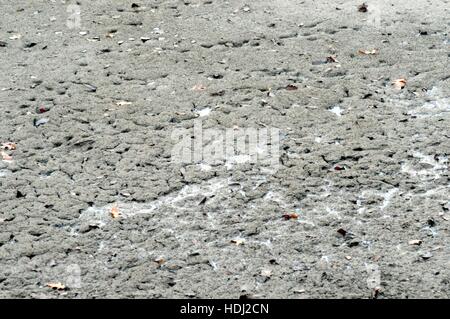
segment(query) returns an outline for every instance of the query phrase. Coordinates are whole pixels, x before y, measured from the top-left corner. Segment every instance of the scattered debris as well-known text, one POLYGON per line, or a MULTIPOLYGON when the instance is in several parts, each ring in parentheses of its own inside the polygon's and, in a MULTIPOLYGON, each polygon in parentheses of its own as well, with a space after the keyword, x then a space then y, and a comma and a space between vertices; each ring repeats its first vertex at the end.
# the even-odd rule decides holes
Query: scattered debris
POLYGON ((141 37, 140 40, 144 43, 151 40, 151 38, 147 37, 141 37))
POLYGON ((301 294, 306 292, 306 290, 304 289, 294 289, 293 292, 296 293, 301 294))
POLYGON ((119 218, 120 214, 119 210, 117 206, 113 206, 115 207, 112 207, 110 213, 112 218, 116 219, 119 218))
POLYGON ((39 114, 45 113, 49 111, 51 109, 48 107, 42 106, 38 106, 40 107, 37 107, 36 112, 39 114))
POLYGON ((358 53, 364 55, 377 55, 379 52, 380 51, 376 49, 368 50, 364 50, 360 49, 359 51, 358 49, 358 53))
POLYGON ((205 86, 201 84, 199 84, 195 85, 192 89, 192 90, 197 91, 202 91, 206 90, 206 87, 205 86))
POLYGON ((165 263, 167 261, 162 257, 158 257, 154 259, 154 263, 155 262, 159 265, 161 265, 165 263))
POLYGON ((2 160, 5 161, 12 161, 13 159, 12 157, 5 152, 1 151, 0 154, 2 156, 2 160))
POLYGON ((11 40, 17 40, 21 38, 22 36, 19 34, 15 34, 11 36, 8 38, 11 40))
POLYGON ((122 106, 131 105, 132 103, 132 102, 121 100, 122 101, 117 101, 116 104, 118 106, 122 106))
POLYGON ((406 79, 402 78, 396 80, 395 79, 392 83, 394 87, 396 90, 400 90, 404 88, 405 87, 407 82, 406 79))
POLYGON ((23 46, 25 48, 31 48, 37 45, 37 43, 33 42, 28 42, 28 41, 24 43, 23 46))
POLYGON ((326 58, 326 62, 329 63, 338 63, 338 62, 335 56, 329 56, 326 58))
POLYGON ((2 144, 1 148, 5 150, 16 150, 17 147, 15 143, 9 142, 5 143, 2 143, 2 144))
POLYGON ((430 259, 433 255, 431 252, 425 252, 421 254, 422 259, 426 260, 430 259))
POLYGON ((223 96, 225 93, 225 91, 224 90, 221 90, 217 92, 213 92, 209 95, 213 97, 219 96, 223 96))
POLYGON ((341 228, 337 230, 338 233, 345 237, 347 233, 347 231, 341 228))
POLYGON ((3 41, 0 41, 0 47, 6 47, 7 45, 7 43, 3 41))
POLYGON ((287 84, 286 90, 291 91, 298 90, 298 87, 294 85, 290 84, 288 86, 287 84))
POLYGON ((347 246, 351 248, 352 247, 358 246, 360 243, 360 241, 358 240, 352 240, 351 242, 350 240, 347 244, 347 246))
POLYGON ((358 11, 360 12, 364 12, 362 13, 368 12, 368 5, 365 3, 362 4, 358 6, 358 11))
POLYGON ((409 245, 416 245, 418 246, 422 244, 422 240, 411 240, 407 243, 409 243, 409 245))
POLYGON ((97 91, 97 87, 88 83, 83 83, 83 84, 88 90, 88 92, 95 92, 97 91))
POLYGON ((244 239, 234 239, 230 241, 232 243, 236 245, 237 246, 242 245, 246 242, 245 241, 244 239))
POLYGON ((372 291, 371 295, 372 299, 377 299, 380 293, 381 293, 381 288, 379 287, 375 287, 377 288, 372 289, 372 291))
POLYGON ((286 220, 294 219, 298 219, 299 215, 298 217, 298 214, 294 213, 289 213, 291 214, 286 214, 282 215, 282 219, 283 218, 286 220))
POLYGON ((262 270, 261 272, 261 276, 268 278, 270 278, 272 275, 272 271, 270 270, 262 270))
POLYGON ((339 106, 333 106, 333 107, 329 109, 327 109, 331 112, 335 114, 337 115, 335 116, 341 117, 344 110, 339 106))
POLYGON ((202 109, 203 110, 198 110, 197 113, 199 117, 201 117, 208 116, 211 112, 211 108, 207 108, 209 107, 202 109))
POLYGON ((345 256, 345 259, 350 260, 353 258, 350 256, 345 256))
POLYGON ((45 118, 41 118, 43 119, 34 119, 33 121, 33 125, 36 127, 38 127, 47 123, 48 123, 49 119, 45 118))
POLYGON ((67 289, 66 288, 66 286, 59 282, 55 283, 47 283, 47 285, 46 286, 54 290, 59 290, 59 291, 67 289))

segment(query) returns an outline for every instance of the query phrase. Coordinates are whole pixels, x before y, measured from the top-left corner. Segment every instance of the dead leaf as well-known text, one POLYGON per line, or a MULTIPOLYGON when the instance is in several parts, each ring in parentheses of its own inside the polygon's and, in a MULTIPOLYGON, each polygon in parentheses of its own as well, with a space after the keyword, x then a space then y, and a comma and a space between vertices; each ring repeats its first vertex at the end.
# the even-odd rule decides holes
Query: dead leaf
POLYGON ((232 242, 230 243, 232 243, 238 246, 241 245, 243 245, 245 241, 244 239, 234 239, 230 241, 232 242))
POLYGON ((66 288, 66 286, 59 282, 55 283, 47 283, 47 285, 46 286, 54 290, 65 290, 66 288))
POLYGON ((395 79, 392 83, 394 87, 396 90, 400 90, 404 88, 405 87, 407 82, 406 79, 402 78, 396 80, 395 79))
POLYGON ((297 90, 298 88, 297 86, 290 84, 286 87, 286 90, 291 91, 297 90))
POLYGON ((5 150, 16 150, 16 144, 11 142, 6 142, 8 143, 2 143, 2 147, 1 148, 5 150))
POLYGON ((358 49, 358 53, 364 55, 377 55, 379 51, 376 49, 368 50, 364 50, 360 49, 359 51, 358 49))
POLYGON ((155 262, 159 265, 161 265, 165 263, 167 261, 162 257, 157 257, 159 258, 154 259, 154 263, 155 262))
POLYGON ((286 219, 284 220, 297 219, 299 217, 298 214, 294 213, 289 213, 291 214, 286 214, 282 215, 282 218, 286 219))
POLYGON ((358 11, 360 12, 364 12, 364 13, 368 11, 368 5, 365 3, 362 4, 358 6, 358 11))
POLYGON ((2 151, 0 154, 1 154, 3 162, 4 161, 11 161, 14 159, 11 156, 6 153, 2 151))
POLYGON ((113 206, 115 207, 112 207, 110 213, 112 218, 116 219, 117 218, 121 215, 120 214, 119 210, 117 206, 113 206))
POLYGON ((207 88, 205 86, 201 84, 199 84, 195 85, 192 89, 192 90, 197 91, 203 91, 207 88))
POLYGON ((409 243, 409 245, 420 245, 422 244, 422 240, 410 240, 409 243))

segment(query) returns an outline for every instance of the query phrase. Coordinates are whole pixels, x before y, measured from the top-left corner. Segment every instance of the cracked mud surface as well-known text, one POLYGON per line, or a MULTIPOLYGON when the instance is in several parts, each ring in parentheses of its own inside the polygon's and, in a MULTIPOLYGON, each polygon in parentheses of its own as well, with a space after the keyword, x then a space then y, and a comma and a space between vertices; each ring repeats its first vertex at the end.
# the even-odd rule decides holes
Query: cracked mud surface
POLYGON ((381 13, 380 26, 371 24, 373 1, 368 1, 369 13, 357 11, 358 1, 255 1, 247 4, 236 0, 133 1, 140 6, 132 9, 132 1, 79 1, 81 28, 66 27, 68 1, 0 1, 0 107, 0 143, 16 142, 16 150, 3 151, 13 159, 0 162, 0 297, 67 298, 240 298, 373 298, 450 297, 450 181, 449 177, 450 131, 450 1, 377 1, 381 13), (198 117, 204 128, 280 128, 280 167, 272 172, 257 164, 234 165, 174 164, 171 160, 173 130, 184 128, 191 131, 198 117), (53 292, 46 284, 60 281, 67 289, 53 292), (408 83, 398 91, 390 83, 404 77, 408 83), (122 215, 114 220, 108 212, 116 206, 122 215), (284 220, 281 215, 296 212, 298 219, 284 220), (358 54, 358 50, 379 50, 375 55, 358 54), (330 55, 338 61, 326 63, 330 55))

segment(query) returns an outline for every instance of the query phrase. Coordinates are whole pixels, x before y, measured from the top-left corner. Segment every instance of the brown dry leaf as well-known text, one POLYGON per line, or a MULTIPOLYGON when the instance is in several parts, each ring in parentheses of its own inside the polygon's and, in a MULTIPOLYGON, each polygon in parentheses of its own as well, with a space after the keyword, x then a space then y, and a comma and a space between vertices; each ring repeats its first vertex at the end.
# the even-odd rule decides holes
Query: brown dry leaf
POLYGON ((192 90, 197 91, 202 91, 206 90, 206 87, 205 86, 201 84, 199 84, 195 85, 192 89, 192 90))
POLYGON ((120 214, 119 210, 117 206, 113 206, 115 207, 112 207, 110 213, 112 218, 116 219, 117 218, 121 215, 120 214))
POLYGON ((410 240, 409 243, 409 245, 420 245, 422 244, 422 240, 410 240))
POLYGON ((291 214, 286 214, 282 215, 282 219, 283 218, 286 220, 294 219, 298 219, 299 215, 298 217, 298 214, 294 213, 289 213, 291 214))
POLYGON ((235 239, 231 240, 231 242, 232 243, 238 246, 244 244, 245 240, 243 239, 235 239))
POLYGON ((358 49, 358 53, 364 55, 374 55, 378 54, 379 51, 376 49, 368 50, 364 50, 360 49, 359 51, 358 49))
POLYGON ((11 142, 6 142, 8 143, 2 143, 2 147, 1 148, 5 150, 16 150, 16 144, 11 142))
POLYGON ((407 82, 406 79, 402 78, 398 79, 397 79, 392 82, 393 85, 396 90, 400 90, 404 88, 405 87, 407 82))
POLYGON ((65 290, 66 288, 66 286, 59 282, 55 283, 47 283, 47 285, 46 286, 52 289, 57 290, 65 290))
POLYGON ((2 157, 3 162, 4 161, 12 161, 13 159, 11 156, 4 152, 2 152, 0 153, 2 157))

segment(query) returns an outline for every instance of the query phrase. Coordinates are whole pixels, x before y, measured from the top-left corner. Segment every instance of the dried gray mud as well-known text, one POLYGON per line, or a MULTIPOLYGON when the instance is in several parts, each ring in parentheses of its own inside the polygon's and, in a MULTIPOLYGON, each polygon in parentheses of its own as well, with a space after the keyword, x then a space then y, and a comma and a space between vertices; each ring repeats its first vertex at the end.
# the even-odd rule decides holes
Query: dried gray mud
POLYGON ((140 6, 132 9, 132 1, 79 1, 81 26, 69 28, 67 7, 75 1, 0 1, 0 143, 16 142, 17 150, 4 150, 13 160, 0 162, 0 297, 31 298, 277 298, 448 298, 450 289, 450 185, 449 173, 450 135, 450 5, 449 1, 367 1, 369 12, 358 12, 359 1, 265 0, 245 2, 235 0, 133 1, 140 6), (280 166, 274 171, 257 164, 222 165, 178 164, 171 162, 172 132, 182 127, 191 130, 200 110, 211 109, 199 114, 204 128, 280 128, 280 166), (396 90, 390 82, 404 77, 408 82, 402 90, 396 90), (67 289, 54 292, 47 283, 62 283, 67 289), (115 204, 122 216, 115 219, 108 213, 115 204), (358 55, 359 50, 379 50, 377 55, 358 55), (284 220, 281 215, 296 212, 298 219, 284 220), (327 56, 336 56, 337 63, 325 63, 327 56), (48 112, 38 113, 43 106, 48 112))

